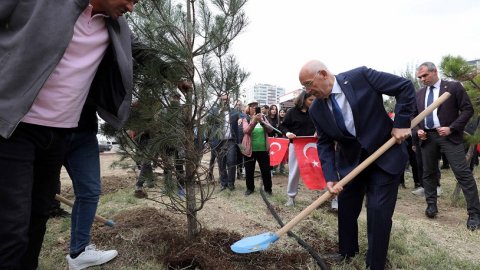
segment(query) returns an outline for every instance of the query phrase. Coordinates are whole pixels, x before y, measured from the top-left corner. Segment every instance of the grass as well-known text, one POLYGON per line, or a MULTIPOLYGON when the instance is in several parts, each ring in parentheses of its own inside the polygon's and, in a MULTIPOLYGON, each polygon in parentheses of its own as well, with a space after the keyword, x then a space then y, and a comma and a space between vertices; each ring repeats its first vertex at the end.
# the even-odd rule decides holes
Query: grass
MULTIPOLYGON (((427 219, 423 214, 426 206, 424 199, 410 194, 412 188, 400 189, 393 224, 388 257, 389 269, 411 269, 442 270, 446 269, 480 270, 480 231, 467 231, 465 224, 467 216, 465 202, 462 194, 454 203, 451 198, 456 182, 451 171, 442 171, 442 180, 443 196, 439 198, 440 216, 434 220, 427 219)), ((279 227, 266 208, 260 195, 261 181, 255 180, 256 192, 249 197, 244 196, 245 187, 244 180, 239 180, 235 191, 215 191, 214 196, 198 214, 203 226, 210 229, 221 228, 237 232, 244 236, 248 236, 267 231, 276 231, 279 227)), ((317 252, 321 254, 337 243, 337 216, 331 213, 327 207, 320 207, 296 226, 292 230, 308 243, 313 244, 317 252)), ((54 219, 49 221, 40 260, 40 270, 61 269, 65 267, 65 256, 68 252, 70 219, 54 219)), ((129 252, 120 254, 122 262, 132 262, 120 265, 114 262, 95 269, 167 269, 155 261, 156 254, 147 254, 133 245, 129 246, 130 240, 145 232, 137 228, 121 236, 129 252)), ((286 177, 273 187, 274 195, 268 198, 285 223, 289 221, 319 196, 319 192, 306 190, 302 185, 294 207, 285 207, 286 197, 286 177)), ((133 187, 116 190, 116 192, 103 195, 97 213, 105 217, 111 217, 127 209, 152 205, 152 202, 137 199, 132 196, 133 187)), ((364 260, 367 247, 365 209, 363 209, 359 221, 359 232, 360 254, 350 262, 333 265, 331 269, 365 269, 364 260)), ((285 251, 296 249, 301 249, 295 241, 287 237, 284 237, 271 246, 271 250, 285 251)), ((407 186, 413 186, 411 176, 407 173, 407 186)), ((306 267, 310 269, 320 269, 313 262, 306 267)), ((148 252, 157 252, 162 249, 156 248, 148 252)), ((98 246, 102 248, 118 248, 109 246, 98 246)))

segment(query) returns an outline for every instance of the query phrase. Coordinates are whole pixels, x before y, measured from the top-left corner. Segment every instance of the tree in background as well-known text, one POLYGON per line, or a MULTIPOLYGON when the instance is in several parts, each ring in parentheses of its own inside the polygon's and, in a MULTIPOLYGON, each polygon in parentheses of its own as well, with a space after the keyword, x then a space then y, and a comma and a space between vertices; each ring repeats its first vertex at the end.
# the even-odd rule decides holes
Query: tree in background
MULTIPOLYGON (((440 68, 443 75, 447 78, 455 80, 461 82, 466 90, 471 100, 473 105, 476 112, 472 118, 472 121, 476 121, 480 107, 480 74, 476 67, 468 63, 465 59, 460 56, 454 56, 448 55, 443 57, 440 64, 440 68)), ((480 136, 475 131, 475 135, 466 136, 467 141, 472 144, 476 144, 480 142, 480 136)))
MULTIPOLYGON (((480 101, 479 97, 480 93, 480 74, 476 67, 469 64, 465 59, 460 56, 454 56, 448 55, 443 57, 440 66, 443 75, 448 78, 461 82, 466 90, 472 102, 475 112, 467 125, 466 130, 469 134, 466 134, 465 139, 469 145, 466 155, 467 164, 470 164, 472 158, 477 144, 480 143, 480 135, 478 129, 478 125, 479 117, 478 113, 480 108, 480 101)), ((460 190, 459 184, 457 183, 455 190, 452 196, 452 201, 458 201, 460 190)))
MULTIPOLYGON (((229 53, 232 40, 243 30, 247 23, 246 15, 242 9, 247 0, 188 0, 184 1, 166 0, 142 0, 135 7, 135 13, 128 18, 134 32, 139 41, 145 45, 144 52, 146 60, 136 64, 134 100, 131 116, 124 132, 116 132, 117 139, 124 154, 123 158, 131 158, 137 161, 150 163, 164 170, 164 181, 160 191, 150 192, 149 199, 165 205, 169 210, 187 215, 188 234, 191 238, 200 232, 200 225, 195 214, 201 210, 213 193, 214 185, 208 177, 208 166, 201 165, 202 156, 209 151, 205 146, 205 135, 211 128, 206 120, 212 105, 218 102, 219 97, 226 94, 233 100, 240 96, 241 85, 249 74, 240 68, 234 56, 229 53), (147 138, 146 143, 138 138, 147 138), (184 81, 194 83, 178 83, 184 81)), ((106 133, 113 133, 105 128, 106 133)))

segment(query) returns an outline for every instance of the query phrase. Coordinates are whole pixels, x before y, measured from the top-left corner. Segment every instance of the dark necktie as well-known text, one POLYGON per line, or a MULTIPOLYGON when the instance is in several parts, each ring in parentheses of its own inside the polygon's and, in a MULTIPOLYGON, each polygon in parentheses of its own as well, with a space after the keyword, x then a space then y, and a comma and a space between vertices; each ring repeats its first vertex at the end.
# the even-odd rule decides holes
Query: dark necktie
POLYGON ((342 111, 337 102, 334 96, 334 94, 330 94, 329 97, 330 100, 332 105, 332 110, 336 123, 339 128, 344 134, 345 135, 351 135, 347 129, 345 123, 345 121, 343 117, 342 111))
MULTIPOLYGON (((427 107, 431 105, 433 103, 434 95, 433 91, 435 87, 434 86, 430 86, 428 95, 427 100, 427 107)), ((431 129, 434 127, 433 112, 431 114, 427 115, 426 120, 426 128, 431 129)))

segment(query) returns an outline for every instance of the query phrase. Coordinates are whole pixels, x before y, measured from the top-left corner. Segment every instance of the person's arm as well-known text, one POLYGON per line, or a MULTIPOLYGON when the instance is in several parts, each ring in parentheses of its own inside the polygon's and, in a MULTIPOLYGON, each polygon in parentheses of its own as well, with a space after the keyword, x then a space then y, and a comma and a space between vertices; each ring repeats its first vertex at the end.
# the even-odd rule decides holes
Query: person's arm
POLYGON ((0 5, 0 28, 3 28, 2 24, 10 17, 13 11, 16 7, 20 1, 18 0, 2 0, 1 4, 0 5))
POLYGON ((449 128, 453 131, 460 131, 464 130, 464 129, 467 124, 469 120, 474 114, 474 110, 469 97, 466 92, 463 86, 458 82, 454 82, 454 86, 456 91, 454 92, 457 102, 459 111, 459 115, 456 120, 449 125, 449 128))
POLYGON ((244 125, 242 125, 244 132, 244 134, 248 134, 250 135, 257 123, 252 116, 250 121, 249 123, 247 119, 248 115, 247 117, 242 119, 243 123, 242 124, 244 125))
POLYGON ((336 194, 342 191, 342 187, 333 188, 338 181, 339 181, 337 169, 335 162, 335 144, 333 140, 329 136, 325 135, 322 130, 316 129, 317 137, 317 149, 318 155, 327 184, 327 188, 331 193, 336 194))
POLYGON ((290 127, 291 127, 293 123, 292 122, 293 117, 292 116, 294 108, 290 109, 289 109, 285 115, 283 122, 280 124, 279 128, 282 132, 287 138, 291 139, 295 137, 295 134, 291 133, 290 131, 290 127), (289 133, 290 136, 287 136, 287 133, 289 133))
POLYGON ((266 116, 265 115, 261 115, 262 121, 263 122, 260 122, 266 133, 269 134, 273 132, 272 126, 270 124, 266 116))
POLYGON ((396 139, 399 144, 412 134, 410 128, 412 115, 414 114, 416 104, 415 101, 415 90, 411 81, 407 79, 391 74, 370 69, 365 67, 362 71, 372 87, 376 91, 383 94, 395 97, 396 103, 394 113, 395 111, 395 117, 393 125, 392 134, 396 139))

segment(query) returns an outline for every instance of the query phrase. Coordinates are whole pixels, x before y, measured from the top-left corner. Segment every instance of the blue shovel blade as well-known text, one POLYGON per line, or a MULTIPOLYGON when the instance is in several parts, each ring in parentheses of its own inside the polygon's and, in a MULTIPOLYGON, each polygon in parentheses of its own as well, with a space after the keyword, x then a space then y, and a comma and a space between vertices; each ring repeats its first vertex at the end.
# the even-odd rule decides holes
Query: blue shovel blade
POLYGON ((267 232, 259 235, 247 237, 240 240, 231 245, 231 250, 236 253, 248 253, 260 251, 267 249, 270 244, 278 240, 279 238, 275 233, 271 232, 267 232))

